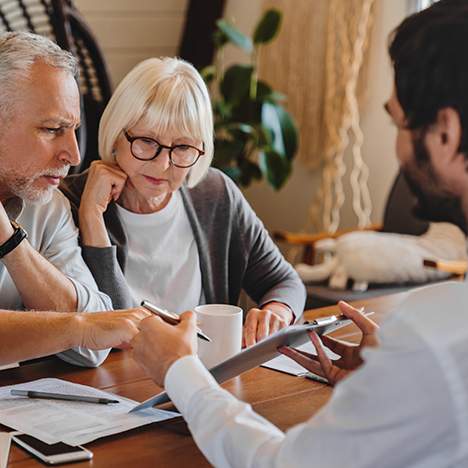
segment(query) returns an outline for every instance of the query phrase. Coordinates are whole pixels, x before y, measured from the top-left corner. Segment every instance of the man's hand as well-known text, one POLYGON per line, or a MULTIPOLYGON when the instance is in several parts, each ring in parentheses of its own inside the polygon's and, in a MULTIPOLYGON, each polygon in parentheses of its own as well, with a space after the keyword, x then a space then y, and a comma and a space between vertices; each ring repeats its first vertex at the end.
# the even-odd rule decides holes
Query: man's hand
POLYGON ((146 319, 141 322, 138 327, 140 331, 130 343, 133 349, 134 357, 156 383, 162 388, 167 371, 172 364, 180 358, 189 355, 195 355, 197 351, 196 318, 194 312, 186 312, 180 315, 181 321, 177 326, 170 325, 164 322, 158 317, 153 316, 146 319))
POLYGON ((345 377, 352 371, 356 369, 363 363, 361 355, 361 350, 365 347, 374 347, 378 346, 377 330, 380 329, 378 325, 367 317, 360 311, 344 302, 338 304, 341 312, 355 323, 362 332, 362 337, 359 344, 353 344, 341 341, 326 335, 322 336, 322 342, 315 332, 309 332, 310 338, 317 352, 317 356, 288 347, 283 347, 279 349, 281 353, 289 357, 313 373, 325 377, 332 386, 345 377), (332 351, 340 356, 340 358, 332 362, 326 354, 321 342, 332 351))
POLYGON ((73 315, 75 329, 71 332, 80 334, 80 346, 91 349, 104 349, 114 347, 120 347, 125 348, 128 344, 138 332, 137 326, 142 320, 151 315, 151 313, 141 308, 136 308, 120 311, 101 312, 81 314, 77 313, 73 315))
POLYGON ((294 317, 290 308, 284 304, 277 302, 270 302, 262 307, 262 309, 254 308, 250 309, 245 319, 243 334, 243 345, 247 347, 250 346, 283 328, 288 326, 292 322, 294 317))

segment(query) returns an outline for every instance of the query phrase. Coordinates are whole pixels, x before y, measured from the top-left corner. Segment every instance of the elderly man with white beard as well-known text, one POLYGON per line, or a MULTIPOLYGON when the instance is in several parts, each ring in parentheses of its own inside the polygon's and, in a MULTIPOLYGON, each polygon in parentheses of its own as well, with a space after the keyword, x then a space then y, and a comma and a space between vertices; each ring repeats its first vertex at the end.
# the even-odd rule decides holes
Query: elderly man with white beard
MULTIPOLYGON (((76 59, 47 38, 28 33, 7 33, 0 38, 0 309, 19 310, 86 312, 112 309, 109 297, 99 291, 81 256, 77 231, 73 222, 68 201, 56 188, 71 166, 77 165, 80 160, 75 131, 80 124, 80 106, 76 59)), ((105 359, 109 350, 95 351, 79 347, 58 354, 62 359, 74 364, 86 366, 97 366, 105 359)))

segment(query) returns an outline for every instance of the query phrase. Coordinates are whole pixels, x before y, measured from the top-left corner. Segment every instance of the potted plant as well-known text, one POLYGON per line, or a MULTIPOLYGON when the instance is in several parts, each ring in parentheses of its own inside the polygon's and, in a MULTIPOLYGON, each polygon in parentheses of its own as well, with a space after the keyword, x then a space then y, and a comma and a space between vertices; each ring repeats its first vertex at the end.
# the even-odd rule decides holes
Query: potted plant
POLYGON ((252 38, 246 36, 224 19, 217 21, 217 30, 215 34, 215 57, 214 64, 202 70, 202 75, 210 87, 218 86, 218 92, 213 93, 213 108, 215 124, 215 152, 213 165, 221 169, 240 185, 247 186, 254 180, 265 179, 276 190, 282 187, 290 174, 298 143, 298 132, 292 117, 281 104, 285 97, 271 88, 266 82, 258 78, 257 67, 258 49, 273 39, 278 33, 281 22, 281 13, 276 9, 267 10, 256 26, 252 38), (223 73, 220 66, 222 48, 229 43, 241 48, 249 54, 250 63, 230 65, 223 73))

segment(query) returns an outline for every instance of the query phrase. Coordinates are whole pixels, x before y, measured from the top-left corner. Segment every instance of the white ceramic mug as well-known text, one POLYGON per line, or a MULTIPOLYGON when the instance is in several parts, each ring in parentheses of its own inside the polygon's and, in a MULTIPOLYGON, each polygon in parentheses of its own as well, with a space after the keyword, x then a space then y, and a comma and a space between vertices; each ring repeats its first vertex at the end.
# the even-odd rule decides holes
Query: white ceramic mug
POLYGON ((242 308, 233 305, 217 304, 195 306, 198 324, 205 334, 211 338, 212 342, 207 342, 203 340, 199 340, 198 345, 198 355, 205 366, 209 369, 240 352, 242 344, 243 318, 242 308))

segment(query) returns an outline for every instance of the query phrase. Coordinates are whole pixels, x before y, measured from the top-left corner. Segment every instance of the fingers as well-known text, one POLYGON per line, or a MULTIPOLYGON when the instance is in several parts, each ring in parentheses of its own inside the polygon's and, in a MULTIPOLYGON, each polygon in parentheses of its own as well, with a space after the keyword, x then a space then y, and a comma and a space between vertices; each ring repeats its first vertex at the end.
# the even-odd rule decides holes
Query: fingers
POLYGON ((180 324, 177 326, 186 330, 190 330, 195 331, 196 327, 197 327, 196 318, 196 314, 192 311, 187 311, 180 314, 180 324))
POLYGON ((272 313, 270 317, 270 327, 269 334, 271 335, 288 326, 288 322, 283 318, 274 313, 272 313))
POLYGON ((333 367, 333 363, 327 355, 318 336, 315 332, 310 332, 308 333, 315 348, 317 353, 318 360, 324 376, 331 382, 333 381, 331 375, 333 367))
POLYGON ((256 340, 257 342, 262 340, 267 337, 270 333, 270 320, 272 313, 268 310, 260 310, 257 315, 258 315, 257 325, 256 340))
POLYGON ((338 304, 339 308, 343 315, 344 315, 353 321, 364 334, 373 334, 378 330, 379 326, 373 321, 367 317, 359 310, 355 308, 343 301, 340 301, 338 304))
POLYGON ((357 347, 357 345, 352 344, 341 341, 327 335, 323 335, 321 338, 323 345, 324 345, 336 354, 342 356, 351 348, 357 347))
POLYGON ((275 312, 267 308, 263 309, 253 308, 248 313, 244 324, 243 343, 248 347, 262 340, 283 328, 289 325, 286 320, 275 312))
POLYGON ((301 354, 307 358, 317 361, 318 359, 318 357, 316 355, 309 353, 306 352, 297 348, 294 348, 296 351, 297 352, 301 354))
POLYGON ((137 326, 139 331, 145 332, 149 330, 156 329, 160 326, 165 325, 170 326, 166 324, 165 324, 160 317, 153 315, 150 316, 140 321, 137 326))
POLYGON ((325 375, 321 367, 320 363, 315 360, 303 355, 302 353, 295 349, 287 346, 277 349, 280 353, 290 358, 309 371, 320 376, 325 377, 325 375))
POLYGON ((251 309, 247 314, 246 319, 244 325, 244 334, 243 332, 245 345, 247 347, 254 345, 256 342, 257 326, 258 320, 258 316, 257 312, 260 309, 251 309))

